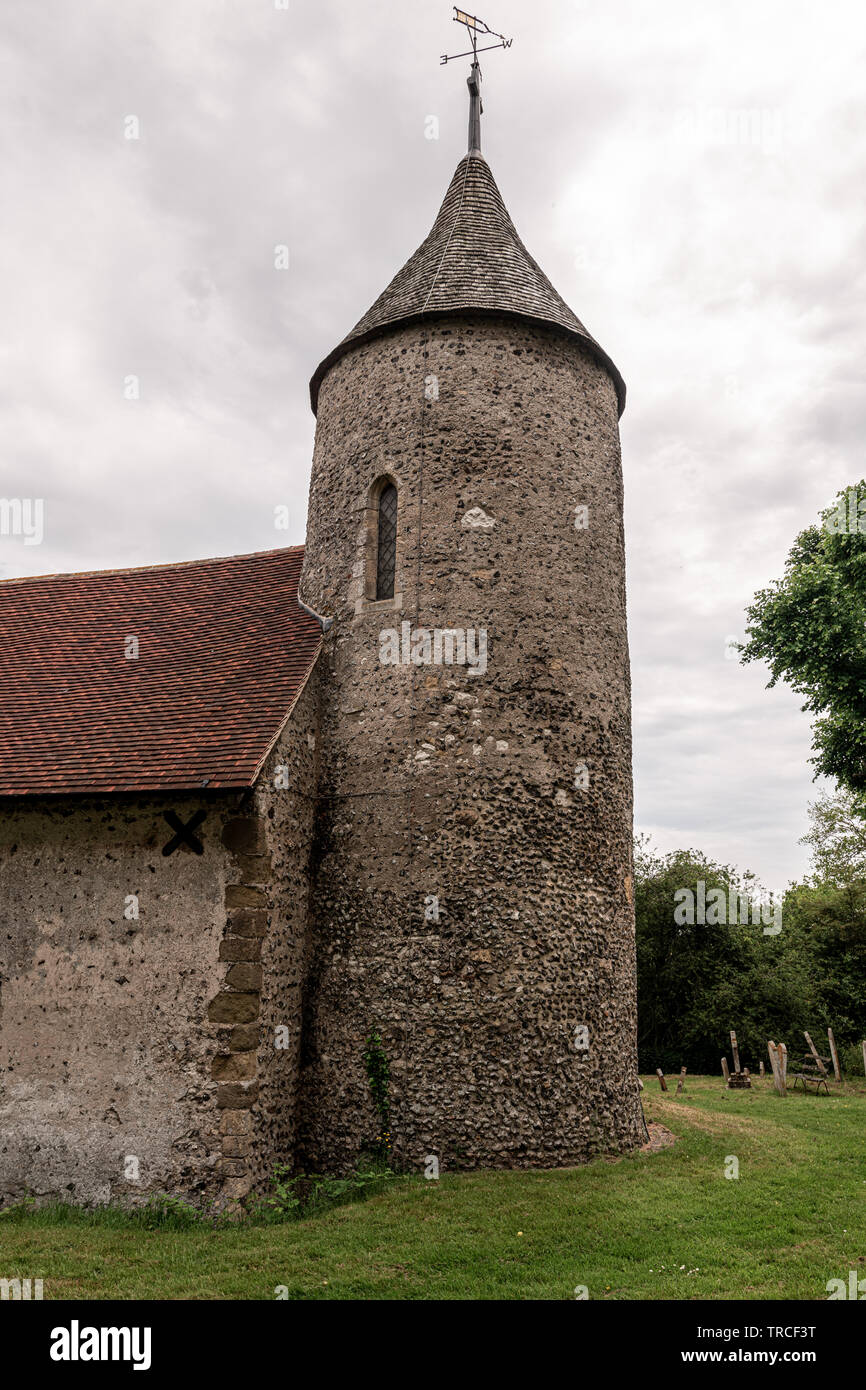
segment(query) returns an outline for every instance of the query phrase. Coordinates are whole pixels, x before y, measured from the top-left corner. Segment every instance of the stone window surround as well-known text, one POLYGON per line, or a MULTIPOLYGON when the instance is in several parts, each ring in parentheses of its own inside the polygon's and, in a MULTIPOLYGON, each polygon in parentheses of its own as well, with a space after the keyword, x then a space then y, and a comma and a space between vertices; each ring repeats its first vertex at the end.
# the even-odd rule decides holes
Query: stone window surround
POLYGON ((355 597, 354 611, 356 616, 363 614, 384 614, 401 611, 403 606, 402 568, 405 554, 405 489, 396 473, 390 470, 376 474, 359 506, 363 518, 358 537, 358 561, 355 574, 360 574, 362 584, 361 593, 355 597), (376 599, 377 558, 378 552, 378 504, 380 495, 390 483, 397 489, 397 530, 394 597, 389 599, 376 599))

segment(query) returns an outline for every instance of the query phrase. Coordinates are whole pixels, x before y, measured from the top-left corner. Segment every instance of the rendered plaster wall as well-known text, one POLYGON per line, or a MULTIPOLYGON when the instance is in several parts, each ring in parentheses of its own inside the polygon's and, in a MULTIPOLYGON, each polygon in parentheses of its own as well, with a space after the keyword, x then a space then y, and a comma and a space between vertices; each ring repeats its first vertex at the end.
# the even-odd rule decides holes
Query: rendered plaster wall
POLYGON ((202 800, 177 794, 163 799, 44 800, 8 805, 0 822, 0 1198, 21 1198, 26 1192, 86 1204, 138 1200, 156 1191, 227 1204, 266 1188, 275 1163, 292 1163, 317 759, 318 682, 315 672, 308 680, 252 791, 202 800), (203 854, 183 844, 166 858, 161 851, 173 834, 162 813, 173 808, 185 824, 200 807, 207 817, 197 831, 203 854))
POLYGON ((219 1189, 216 1084, 210 1073, 218 1029, 206 1016, 220 979, 219 947, 224 928, 224 890, 231 857, 221 844, 222 827, 233 814, 233 799, 168 794, 148 798, 44 799, 6 804, 0 817, 0 1198, 20 1198, 25 1192, 85 1204, 139 1198, 154 1190, 211 1196, 219 1189), (207 816, 197 831, 205 853, 182 846, 166 858, 161 852, 173 835, 162 814, 173 809, 184 823, 200 808, 207 816))

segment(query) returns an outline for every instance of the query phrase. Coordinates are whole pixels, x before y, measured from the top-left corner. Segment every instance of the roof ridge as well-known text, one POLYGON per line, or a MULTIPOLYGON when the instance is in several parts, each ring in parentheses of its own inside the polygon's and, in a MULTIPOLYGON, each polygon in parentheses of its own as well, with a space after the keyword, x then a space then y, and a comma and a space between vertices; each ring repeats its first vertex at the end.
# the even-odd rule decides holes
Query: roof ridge
POLYGON ((147 565, 82 571, 61 571, 35 575, 11 576, 0 579, 0 585, 32 583, 44 580, 83 578, 139 574, 168 570, 189 568, 196 565, 203 566, 219 565, 235 560, 244 560, 262 557, 271 557, 279 554, 292 555, 302 555, 305 549, 304 545, 296 545, 231 555, 147 565))

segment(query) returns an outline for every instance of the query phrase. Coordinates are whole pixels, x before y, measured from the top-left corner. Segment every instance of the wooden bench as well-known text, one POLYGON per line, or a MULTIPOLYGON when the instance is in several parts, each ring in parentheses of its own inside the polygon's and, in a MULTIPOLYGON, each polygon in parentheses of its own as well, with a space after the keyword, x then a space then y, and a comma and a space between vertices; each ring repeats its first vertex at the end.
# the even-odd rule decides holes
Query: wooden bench
MULTIPOLYGON (((826 1071, 822 1071, 818 1061, 808 1052, 802 1058, 799 1070, 790 1077, 792 1089, 796 1089, 796 1083, 800 1080, 804 1093, 811 1084, 815 1087, 815 1094, 819 1093, 822 1084, 829 1096, 828 1078, 826 1071)), ((832 1066, 831 1060, 828 1065, 832 1066)))

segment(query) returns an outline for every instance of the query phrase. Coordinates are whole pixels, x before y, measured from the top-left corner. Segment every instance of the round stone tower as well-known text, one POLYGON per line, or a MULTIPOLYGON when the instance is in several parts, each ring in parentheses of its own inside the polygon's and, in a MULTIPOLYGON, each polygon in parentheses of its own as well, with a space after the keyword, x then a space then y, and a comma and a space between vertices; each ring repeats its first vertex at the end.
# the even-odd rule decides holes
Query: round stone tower
POLYGON ((312 934, 305 1000, 300 1161, 323 1169, 345 1168, 387 1128, 396 1165, 420 1169, 435 1155, 441 1167, 563 1165, 636 1146, 645 1139, 637 1082, 629 663, 626 626, 619 420, 625 392, 618 370, 559 296, 520 241, 478 143, 475 132, 427 238, 355 328, 318 368, 310 387, 317 424, 301 599, 331 622, 326 637, 312 934), (388 1105, 375 1108, 364 1054, 374 1033, 389 1066, 388 1105))

